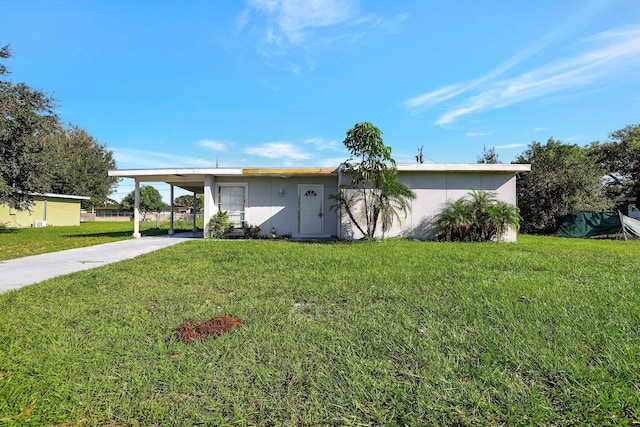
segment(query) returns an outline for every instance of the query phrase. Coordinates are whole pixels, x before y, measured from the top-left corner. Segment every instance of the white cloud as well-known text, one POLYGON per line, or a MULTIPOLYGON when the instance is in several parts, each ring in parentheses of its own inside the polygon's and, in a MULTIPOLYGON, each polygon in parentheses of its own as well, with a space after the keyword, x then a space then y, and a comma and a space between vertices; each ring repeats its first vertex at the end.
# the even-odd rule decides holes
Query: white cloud
POLYGON ((189 166, 194 167, 211 167, 215 166, 215 159, 208 160, 191 157, 183 157, 152 151, 139 150, 123 148, 113 148, 112 150, 119 169, 134 169, 157 168, 172 168, 189 166))
MULTIPOLYGON (((265 38, 266 43, 282 44, 285 40, 294 44, 301 44, 307 36, 308 31, 313 28, 333 26, 349 22, 353 17, 355 12, 354 2, 346 0, 249 0, 249 10, 254 10, 267 19, 267 28, 265 38)), ((238 21, 240 29, 248 24, 248 12, 244 11, 238 21)))
POLYGON ((244 150, 245 153, 272 159, 283 158, 294 160, 307 160, 313 158, 310 154, 299 151, 297 147, 294 144, 286 142, 272 142, 263 144, 261 146, 249 147, 244 150))
POLYGON ((334 167, 336 168, 342 163, 346 160, 346 157, 336 157, 334 158, 319 158, 315 163, 314 161, 314 166, 325 167, 334 167))
POLYGON ((486 132, 476 132, 470 131, 465 133, 465 136, 470 137, 477 137, 490 135, 490 133, 486 132))
POLYGON ((436 90, 435 91, 411 98, 403 102, 404 106, 413 113, 421 111, 427 108, 438 104, 446 100, 463 93, 469 89, 469 85, 464 85, 461 84, 457 85, 449 85, 436 90))
POLYGON ((399 14, 393 17, 380 19, 364 14, 358 6, 359 0, 246 0, 246 7, 236 18, 236 29, 251 35, 259 34, 260 40, 257 50, 272 67, 298 73, 303 70, 312 71, 316 68, 313 59, 315 52, 339 45, 351 45, 361 39, 368 29, 391 33, 399 31, 407 15, 399 14), (287 60, 280 65, 279 60, 286 56, 287 60))
MULTIPOLYGON (((402 29, 402 25, 410 16, 406 13, 402 13, 389 18, 379 18, 374 21, 372 25, 377 28, 380 28, 384 30, 388 33, 398 33, 402 29)), ((367 17, 363 22, 368 21, 371 17, 367 17)))
POLYGON ((305 36, 305 30, 315 27, 323 27, 336 25, 348 21, 353 12, 350 2, 341 0, 307 0, 303 1, 291 0, 282 0, 279 21, 280 28, 292 43, 297 43, 303 40, 305 36))
POLYGON ((620 30, 603 32, 584 40, 580 45, 582 51, 573 56, 562 58, 516 76, 498 79, 500 75, 536 51, 537 47, 518 55, 492 72, 469 83, 449 85, 423 95, 409 99, 403 103, 407 109, 413 113, 438 104, 473 90, 472 94, 463 99, 439 117, 435 123, 439 125, 447 125, 470 113, 499 108, 569 90, 618 81, 621 75, 640 68, 640 26, 620 30))
POLYGON ((509 149, 523 147, 527 146, 529 144, 524 144, 512 143, 514 144, 509 144, 497 146, 495 146, 495 148, 502 149, 509 149))
POLYGON ((222 142, 213 140, 201 140, 198 142, 198 146, 201 147, 211 149, 217 151, 226 151, 226 144, 222 142))
POLYGON ((340 141, 336 140, 328 140, 321 137, 316 137, 312 138, 309 138, 302 141, 305 145, 312 145, 316 150, 320 151, 325 150, 329 150, 341 152, 344 151, 344 147, 340 141))
POLYGON ((467 92, 476 87, 499 76, 517 65, 521 62, 539 52, 543 47, 549 43, 550 37, 548 37, 520 52, 487 74, 468 82, 445 86, 436 90, 404 101, 404 106, 413 114, 417 113, 442 102, 467 92))

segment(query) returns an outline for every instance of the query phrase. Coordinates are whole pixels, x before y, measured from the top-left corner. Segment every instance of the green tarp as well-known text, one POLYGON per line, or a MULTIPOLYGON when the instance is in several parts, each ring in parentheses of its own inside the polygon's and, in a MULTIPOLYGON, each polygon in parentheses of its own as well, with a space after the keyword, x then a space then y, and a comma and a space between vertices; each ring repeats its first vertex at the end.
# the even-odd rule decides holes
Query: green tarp
POLYGON ((620 215, 616 212, 577 212, 579 213, 569 215, 564 219, 558 231, 559 235, 565 237, 585 237, 619 233, 623 227, 620 219, 620 215))
POLYGON ((628 217, 623 215, 618 212, 579 212, 579 213, 568 215, 563 221, 558 231, 559 235, 565 237, 587 237, 611 234, 617 234, 623 231, 636 237, 640 237, 640 221, 628 217))

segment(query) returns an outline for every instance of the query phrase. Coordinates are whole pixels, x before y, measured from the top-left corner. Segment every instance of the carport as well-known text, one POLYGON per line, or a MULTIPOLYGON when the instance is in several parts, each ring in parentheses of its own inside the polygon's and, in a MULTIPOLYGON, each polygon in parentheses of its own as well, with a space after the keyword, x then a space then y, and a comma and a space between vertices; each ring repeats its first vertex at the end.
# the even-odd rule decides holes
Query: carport
MULTIPOLYGON (((229 176, 242 175, 242 169, 236 168, 223 168, 197 169, 178 168, 174 169, 144 169, 112 170, 108 171, 108 176, 133 179, 135 183, 134 230, 133 236, 137 239, 141 237, 139 225, 140 219, 139 205, 140 201, 140 183, 165 183, 170 185, 170 223, 169 234, 174 235, 174 189, 178 187, 192 193, 194 197, 194 213, 196 195, 204 194, 204 217, 209 218, 214 214, 215 210, 213 191, 215 176, 229 176)), ((194 214, 193 231, 197 231, 196 224, 196 217, 194 214)))

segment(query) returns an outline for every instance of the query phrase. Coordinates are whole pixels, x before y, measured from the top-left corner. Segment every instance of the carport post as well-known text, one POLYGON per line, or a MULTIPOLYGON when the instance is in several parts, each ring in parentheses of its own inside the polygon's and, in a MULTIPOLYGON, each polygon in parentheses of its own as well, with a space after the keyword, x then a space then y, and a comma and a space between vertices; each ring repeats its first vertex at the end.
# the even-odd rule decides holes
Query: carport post
POLYGON ((174 185, 170 183, 170 210, 169 225, 169 229, 168 234, 173 236, 174 232, 174 185))
POLYGON ((138 179, 135 179, 134 203, 134 229, 133 238, 140 238, 141 236, 139 226, 140 213, 139 209, 140 199, 140 185, 138 179))
POLYGON ((193 205, 192 209, 193 213, 193 226, 192 230, 193 232, 197 232, 197 223, 196 219, 197 215, 197 198, 196 192, 193 192, 193 205))
POLYGON ((209 225, 208 223, 216 208, 215 206, 214 199, 215 178, 211 175, 205 175, 204 180, 204 190, 203 194, 204 198, 204 238, 208 238, 209 229, 209 225))

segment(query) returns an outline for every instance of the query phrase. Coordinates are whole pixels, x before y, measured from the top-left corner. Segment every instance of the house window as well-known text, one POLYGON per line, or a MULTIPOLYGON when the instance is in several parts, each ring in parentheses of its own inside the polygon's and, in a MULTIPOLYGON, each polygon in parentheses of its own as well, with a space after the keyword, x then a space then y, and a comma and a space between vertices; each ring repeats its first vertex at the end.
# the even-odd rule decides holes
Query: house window
POLYGON ((226 211, 229 218, 235 228, 241 228, 245 222, 246 192, 248 186, 240 184, 230 184, 226 185, 218 185, 218 209, 221 211, 226 211))

